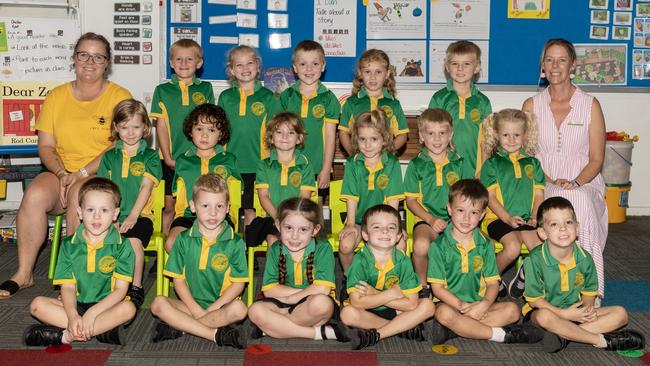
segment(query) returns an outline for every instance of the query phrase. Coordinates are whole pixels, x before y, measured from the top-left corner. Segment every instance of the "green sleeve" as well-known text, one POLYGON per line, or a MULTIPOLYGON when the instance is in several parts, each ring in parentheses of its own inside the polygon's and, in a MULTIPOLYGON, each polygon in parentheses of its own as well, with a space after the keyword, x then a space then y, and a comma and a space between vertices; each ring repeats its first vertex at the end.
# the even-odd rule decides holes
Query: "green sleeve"
POLYGON ((160 90, 160 86, 162 85, 158 85, 155 89, 153 95, 151 106, 151 114, 154 115, 162 115, 163 112, 161 107, 160 106, 161 101, 160 90))
POLYGON ((496 256, 494 251, 494 247, 491 241, 484 245, 484 249, 483 253, 484 263, 482 270, 483 277, 487 280, 491 278, 500 278, 500 274, 497 265, 496 260, 496 256))
POLYGON ((396 99, 395 99, 397 103, 396 102, 396 107, 394 112, 394 116, 396 119, 398 128, 400 131, 409 130, 408 122, 405 115, 400 102, 396 99))
POLYGON ((58 280, 74 280, 73 270, 72 265, 71 244, 69 238, 65 238, 61 243, 53 280, 56 282, 58 280))
POLYGON ((419 276, 415 272, 413 268, 411 260, 405 255, 400 264, 400 288, 404 294, 411 294, 417 292, 421 289, 421 284, 419 276))
POLYGON ((389 160, 391 165, 390 170, 386 171, 389 175, 389 183, 384 194, 385 198, 399 196, 400 199, 403 199, 404 195, 404 188, 403 184, 402 179, 401 167, 397 158, 392 158, 389 160))
POLYGON ((226 153, 227 159, 225 164, 224 164, 229 171, 229 175, 237 179, 237 180, 241 180, 241 176, 239 170, 237 166, 237 157, 233 154, 228 152, 226 153))
POLYGON ((134 252, 129 239, 123 238, 122 242, 119 249, 118 256, 116 259, 117 263, 114 273, 115 274, 132 278, 134 271, 134 265, 135 257, 134 252))
POLYGON ((526 273, 526 279, 525 283, 524 296, 526 300, 530 302, 529 299, 545 298, 545 291, 543 283, 544 280, 542 270, 538 266, 535 260, 535 257, 539 252, 533 253, 528 257, 524 259, 524 273, 526 273))
POLYGON ((485 118, 492 113, 492 109, 490 99, 489 101, 488 97, 483 94, 482 93, 483 101, 481 104, 482 108, 481 113, 482 120, 480 122, 482 123, 485 118))
MULTIPOLYGON (((220 93, 218 98, 217 105, 221 107, 225 110, 227 111, 226 106, 226 97, 227 91, 230 89, 226 89, 220 93)), ((234 121, 230 121, 231 124, 235 122, 234 121)))
POLYGON ((114 151, 112 149, 110 150, 105 152, 102 156, 99 167, 98 166, 97 176, 106 178, 111 179, 110 163, 109 163, 107 155, 110 151, 114 151))
POLYGON ((259 161, 256 172, 255 179, 255 185, 261 184, 270 185, 271 184, 269 180, 268 173, 268 158, 263 160, 259 161))
POLYGON ((487 160, 486 161, 481 169, 480 178, 481 183, 488 189, 495 184, 497 184, 497 173, 495 169, 496 157, 492 157, 487 160))
POLYGON ((420 195, 419 181, 420 182, 418 175, 417 169, 415 165, 415 158, 410 161, 407 167, 404 177, 404 189, 405 193, 415 195, 420 195))
POLYGON ((311 163, 309 163, 304 166, 302 173, 301 171, 302 178, 301 183, 301 187, 314 187, 316 186, 315 175, 311 163))
POLYGON ((328 93, 329 97, 327 101, 326 109, 324 118, 338 121, 341 114, 341 106, 336 97, 330 90, 328 93))
POLYGON ((267 104, 268 112, 266 120, 266 124, 268 124, 271 118, 272 118, 278 113, 282 111, 282 106, 281 108, 280 102, 276 96, 271 91, 270 95, 267 100, 267 104))
POLYGON ((215 102, 214 92, 211 83, 207 82, 206 82, 208 85, 208 87, 206 99, 206 103, 214 104, 215 102))
POLYGON ((292 88, 286 88, 280 95, 279 100, 280 106, 283 111, 289 111, 288 107, 289 103, 289 97, 290 89, 292 88))
POLYGON ((185 244, 185 240, 192 240, 181 232, 174 241, 174 245, 165 264, 164 272, 168 272, 174 274, 184 277, 185 267, 185 262, 184 257, 186 253, 185 244))
POLYGON ((248 275, 247 262, 245 250, 246 246, 241 237, 235 236, 236 239, 230 244, 234 246, 232 253, 232 257, 229 258, 231 270, 231 277, 237 279, 247 279, 248 275))
POLYGON ((314 264, 316 270, 314 276, 314 282, 320 282, 319 285, 331 284, 331 287, 335 287, 335 261, 331 245, 325 240, 317 241, 315 252, 314 264))
POLYGON ((344 174, 343 178, 341 194, 349 196, 359 197, 360 195, 356 174, 354 167, 354 162, 352 157, 347 160, 347 162, 344 167, 344 174))
MULTIPOLYGON (((353 112, 352 107, 348 101, 349 100, 345 100, 342 106, 340 118, 339 129, 343 130, 348 131, 350 127, 350 120, 353 119, 353 112)), ((352 98, 353 96, 349 97, 352 98)))
POLYGON ((156 185, 162 178, 162 168, 161 161, 157 153, 151 149, 146 150, 148 153, 147 160, 145 164, 145 169, 147 173, 157 180, 156 185))
POLYGON ((282 244, 278 241, 272 245, 270 249, 267 254, 263 277, 263 287, 270 285, 279 283, 279 269, 278 267, 280 251, 282 244))
POLYGON ((584 277, 585 275, 585 283, 582 292, 598 292, 598 281, 596 269, 592 258, 589 254, 588 259, 588 264, 585 270, 584 277))
POLYGON ((429 248, 428 255, 428 259, 427 282, 434 284, 445 284, 447 276, 446 273, 446 267, 442 250, 442 245, 444 245, 441 241, 437 240, 432 242, 429 248))
POLYGON ((471 171, 463 161, 465 159, 462 157, 460 157, 454 169, 458 174, 461 179, 474 179, 475 175, 473 171, 471 171))
POLYGON ((545 175, 543 169, 539 160, 537 159, 533 159, 534 175, 534 184, 544 186, 545 184, 545 175))
POLYGON ((434 93, 431 98, 429 104, 428 108, 442 108, 444 109, 441 102, 440 102, 436 96, 436 93, 434 93))
POLYGON ((366 275, 364 265, 365 261, 363 259, 361 254, 359 254, 361 250, 365 250, 362 247, 359 252, 353 256, 353 260, 350 266, 346 272, 346 283, 347 287, 346 291, 349 293, 355 290, 355 286, 361 282, 359 281, 366 281, 368 280, 366 275))

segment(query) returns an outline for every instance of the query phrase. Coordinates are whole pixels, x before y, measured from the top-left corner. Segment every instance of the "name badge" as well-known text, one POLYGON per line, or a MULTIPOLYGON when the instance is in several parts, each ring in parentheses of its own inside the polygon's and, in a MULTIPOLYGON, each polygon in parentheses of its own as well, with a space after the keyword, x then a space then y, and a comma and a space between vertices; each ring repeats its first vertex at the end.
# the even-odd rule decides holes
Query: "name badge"
POLYGON ((569 120, 568 123, 569 126, 583 126, 584 124, 583 122, 574 120, 569 120))

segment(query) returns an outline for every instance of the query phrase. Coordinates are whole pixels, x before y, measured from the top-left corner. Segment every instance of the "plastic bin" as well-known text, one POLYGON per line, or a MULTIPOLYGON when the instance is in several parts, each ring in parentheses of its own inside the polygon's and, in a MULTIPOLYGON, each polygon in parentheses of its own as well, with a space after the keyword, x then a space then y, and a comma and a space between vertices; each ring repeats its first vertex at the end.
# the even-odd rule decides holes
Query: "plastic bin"
POLYGON ((632 150, 634 146, 632 141, 606 141, 604 163, 603 162, 602 175, 604 180, 607 185, 628 185, 630 181, 630 171, 632 164, 631 160, 632 156, 632 150))
POLYGON ((631 183, 623 185, 614 185, 606 184, 607 188, 605 198, 608 210, 608 222, 611 224, 626 222, 626 214, 628 206, 628 199, 631 183))

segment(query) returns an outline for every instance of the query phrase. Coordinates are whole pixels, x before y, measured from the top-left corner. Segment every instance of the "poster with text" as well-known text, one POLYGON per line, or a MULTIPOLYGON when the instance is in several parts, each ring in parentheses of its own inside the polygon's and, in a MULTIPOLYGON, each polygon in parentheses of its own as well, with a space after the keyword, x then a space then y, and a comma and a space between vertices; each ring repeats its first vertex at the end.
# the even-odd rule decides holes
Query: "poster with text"
POLYGON ((396 79, 398 83, 405 82, 426 82, 426 77, 425 73, 426 65, 426 41, 367 41, 367 49, 375 48, 380 49, 387 53, 390 59, 391 64, 395 69, 396 79))
MULTIPOLYGON (((438 41, 429 41, 429 82, 434 83, 446 83, 445 65, 446 49, 454 41, 450 40, 442 40, 438 41)), ((480 83, 487 83, 488 79, 489 41, 473 41, 478 45, 481 50, 481 70, 478 81, 480 83)))
POLYGON ((431 3, 430 30, 430 39, 478 39, 485 40, 489 39, 490 19, 490 0, 442 0, 431 3))
POLYGON ((575 44, 576 54, 577 55, 574 83, 581 85, 626 85, 627 55, 627 44, 575 44))
POLYGON ((324 47, 326 57, 356 57, 356 31, 357 23, 356 8, 357 6, 356 1, 336 1, 314 0, 314 39, 324 47))
POLYGON ((550 0, 508 0, 508 18, 531 19, 550 19, 550 0))
POLYGON ((171 7, 172 17, 171 15, 172 22, 181 23, 200 23, 201 21, 202 5, 200 0, 173 0, 171 7))
POLYGON ((172 27, 171 30, 170 41, 170 45, 181 39, 190 39, 196 42, 201 45, 201 27, 172 27))
POLYGON ((409 0, 387 1, 372 0, 368 2, 366 9, 366 19, 367 17, 366 30, 368 39, 390 39, 394 38, 407 39, 426 39, 426 0, 409 0))

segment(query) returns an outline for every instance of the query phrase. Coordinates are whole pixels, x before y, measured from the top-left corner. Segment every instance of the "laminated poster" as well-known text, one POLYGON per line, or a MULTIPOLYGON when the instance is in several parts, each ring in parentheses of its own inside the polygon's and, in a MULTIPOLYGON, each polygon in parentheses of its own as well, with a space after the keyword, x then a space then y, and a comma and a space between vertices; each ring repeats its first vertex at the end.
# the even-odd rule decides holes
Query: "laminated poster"
POLYGON ((490 0, 441 0, 431 3, 430 30, 430 39, 454 39, 485 40, 489 39, 490 19, 490 0))
POLYGON ((426 52, 426 41, 367 41, 367 49, 374 48, 381 49, 387 53, 395 70, 396 79, 398 83, 407 82, 416 82, 421 83, 426 82, 426 61, 427 57, 426 52))
POLYGON ((336 1, 314 0, 314 34, 313 39, 321 43, 325 51, 326 57, 356 57, 357 1, 336 1))
POLYGON ((171 18, 173 22, 180 23, 201 23, 201 15, 202 5, 200 0, 173 0, 171 7, 171 18))
POLYGON ((650 79, 650 49, 633 49, 633 61, 632 78, 638 80, 646 80, 650 79))
MULTIPOLYGON (((445 66, 444 62, 446 55, 446 48, 454 41, 450 40, 443 40, 439 41, 429 41, 429 82, 434 83, 446 83, 447 79, 445 73, 445 66)), ((478 45, 481 50, 481 70, 478 82, 481 83, 487 83, 488 79, 489 41, 473 41, 478 45)))
POLYGON ((626 78, 627 62, 627 44, 575 44, 577 56, 574 83, 580 85, 599 85, 622 86, 627 84, 626 78))
POLYGON ((550 19, 550 0, 508 0, 508 18, 533 19, 550 19))
POLYGON ((398 1, 374 0, 368 2, 366 10, 366 30, 368 39, 392 39, 396 38, 405 39, 426 39, 426 0, 400 0, 398 1))

